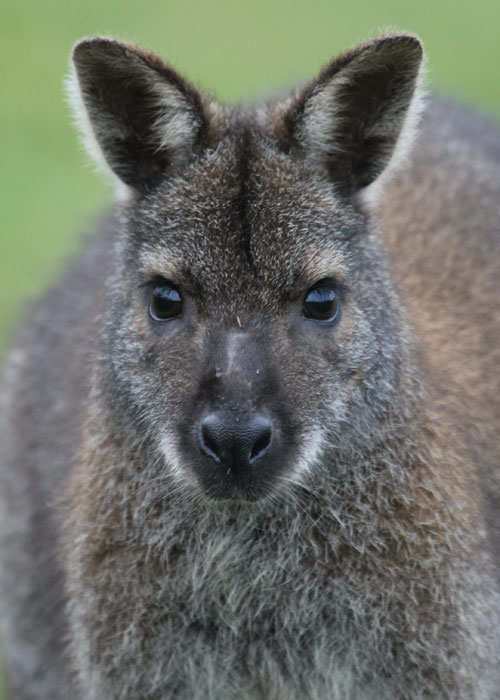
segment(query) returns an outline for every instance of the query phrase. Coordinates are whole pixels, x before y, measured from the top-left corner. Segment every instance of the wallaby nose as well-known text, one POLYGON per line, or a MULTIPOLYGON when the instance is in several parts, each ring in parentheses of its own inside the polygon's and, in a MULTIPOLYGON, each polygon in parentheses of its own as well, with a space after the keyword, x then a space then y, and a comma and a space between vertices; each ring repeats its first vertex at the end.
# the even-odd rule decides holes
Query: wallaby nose
POLYGON ((203 418, 201 422, 199 436, 202 451, 214 461, 221 464, 224 468, 238 470, 254 464, 268 452, 272 441, 273 431, 272 424, 267 416, 260 414, 254 414, 248 419, 244 419, 238 422, 231 416, 216 413, 212 413, 203 418))

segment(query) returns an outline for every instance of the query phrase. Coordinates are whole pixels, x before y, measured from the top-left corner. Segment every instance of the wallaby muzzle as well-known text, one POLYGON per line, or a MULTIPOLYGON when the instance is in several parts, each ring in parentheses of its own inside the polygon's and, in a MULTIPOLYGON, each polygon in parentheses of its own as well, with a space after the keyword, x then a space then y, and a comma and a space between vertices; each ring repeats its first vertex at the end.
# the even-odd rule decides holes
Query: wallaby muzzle
POLYGON ((217 498, 239 497, 254 500, 275 473, 280 459, 280 445, 281 421, 272 407, 276 397, 269 390, 271 384, 278 384, 276 377, 272 378, 273 371, 270 365, 264 339, 256 332, 234 331, 219 331, 210 333, 206 365, 203 372, 194 428, 191 432, 198 457, 195 463, 198 476, 209 493, 217 498))

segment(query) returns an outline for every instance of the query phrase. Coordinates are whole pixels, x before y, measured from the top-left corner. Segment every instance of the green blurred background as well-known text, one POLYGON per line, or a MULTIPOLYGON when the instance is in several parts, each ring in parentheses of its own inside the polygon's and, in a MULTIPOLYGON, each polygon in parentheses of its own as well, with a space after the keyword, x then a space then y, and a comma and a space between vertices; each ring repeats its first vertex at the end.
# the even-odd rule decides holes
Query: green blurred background
POLYGON ((429 82, 442 93, 453 94, 500 120, 500 0, 356 0, 310 0, 301 3, 290 0, 211 0, 165 0, 161 2, 120 0, 2 0, 0 11, 0 125, 0 352, 17 317, 29 309, 29 301, 55 277, 64 259, 78 246, 78 233, 90 229, 95 216, 112 198, 108 184, 93 172, 79 147, 63 97, 62 85, 72 44, 83 36, 103 34, 131 40, 160 53, 193 82, 224 100, 247 101, 313 75, 331 56, 385 28, 407 29, 421 36, 428 52, 429 82))

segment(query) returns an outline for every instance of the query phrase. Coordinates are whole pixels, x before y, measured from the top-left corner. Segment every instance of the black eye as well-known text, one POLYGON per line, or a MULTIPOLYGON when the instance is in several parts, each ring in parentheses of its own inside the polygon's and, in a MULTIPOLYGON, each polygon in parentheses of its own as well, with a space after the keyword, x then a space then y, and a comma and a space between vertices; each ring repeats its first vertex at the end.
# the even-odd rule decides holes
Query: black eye
POLYGON ((156 321, 163 321, 173 319, 177 317, 182 313, 183 305, 182 298, 178 289, 171 285, 167 284, 154 287, 149 310, 151 317, 156 321))
POLYGON ((331 285, 324 284, 316 286, 309 291, 306 296, 303 303, 303 312, 306 317, 315 320, 325 322, 332 322, 337 319, 339 312, 339 303, 337 294, 331 285))

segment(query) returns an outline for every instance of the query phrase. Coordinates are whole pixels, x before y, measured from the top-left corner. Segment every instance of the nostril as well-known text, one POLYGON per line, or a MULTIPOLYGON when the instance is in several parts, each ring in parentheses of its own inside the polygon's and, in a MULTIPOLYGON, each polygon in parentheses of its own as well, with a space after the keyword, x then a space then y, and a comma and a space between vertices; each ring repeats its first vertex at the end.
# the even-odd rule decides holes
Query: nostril
POLYGON ((222 412, 210 413, 203 418, 199 426, 198 439, 200 450, 213 461, 228 469, 238 470, 252 465, 263 457, 268 451, 273 439, 273 427, 271 421, 264 415, 252 415, 241 421, 222 412))
POLYGON ((265 452, 267 451, 271 443, 272 433, 270 428, 266 428, 258 438, 253 445, 250 453, 249 462, 252 463, 264 456, 265 452))
POLYGON ((216 440, 211 435, 211 427, 210 423, 204 422, 201 427, 200 440, 201 447, 204 452, 216 462, 220 462, 220 454, 218 446, 216 440))

